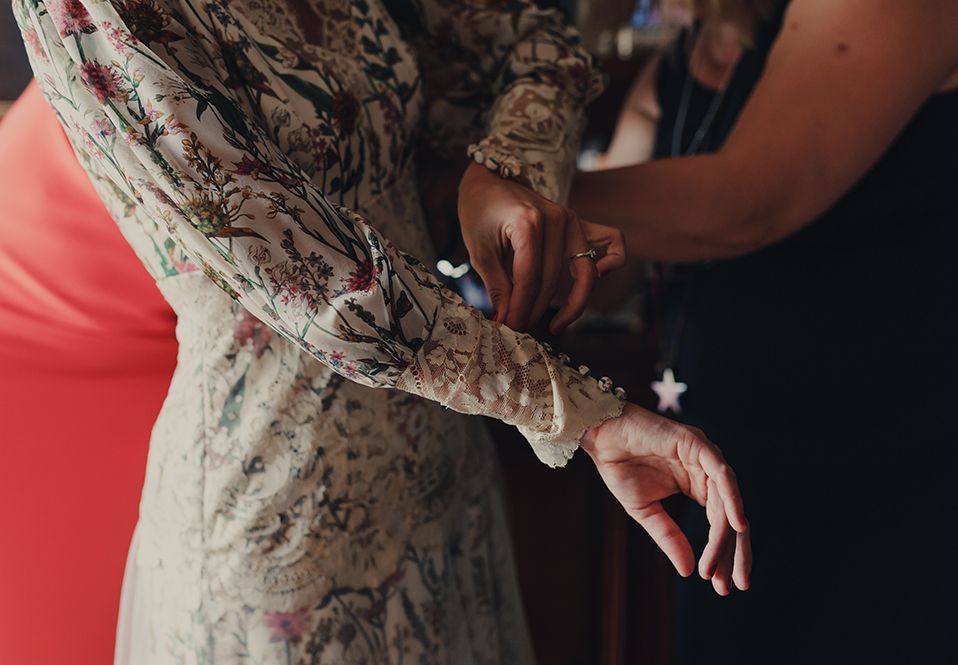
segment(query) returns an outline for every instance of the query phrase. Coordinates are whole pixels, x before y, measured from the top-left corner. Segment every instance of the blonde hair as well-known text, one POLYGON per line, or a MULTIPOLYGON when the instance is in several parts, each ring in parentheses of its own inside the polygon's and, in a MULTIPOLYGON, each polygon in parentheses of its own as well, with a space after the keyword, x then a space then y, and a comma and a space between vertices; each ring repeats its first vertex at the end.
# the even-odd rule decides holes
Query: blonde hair
POLYGON ((752 46, 757 31, 763 22, 771 18, 780 0, 694 0, 694 6, 701 17, 735 25, 741 33, 743 43, 748 46, 752 46))

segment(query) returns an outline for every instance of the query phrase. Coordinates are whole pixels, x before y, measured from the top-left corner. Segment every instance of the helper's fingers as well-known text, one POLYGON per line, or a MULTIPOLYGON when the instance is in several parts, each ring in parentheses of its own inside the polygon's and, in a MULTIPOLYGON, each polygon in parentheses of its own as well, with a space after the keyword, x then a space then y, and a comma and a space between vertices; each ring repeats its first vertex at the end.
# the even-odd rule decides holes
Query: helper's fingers
POLYGON ((533 325, 540 319, 548 307, 559 285, 565 260, 564 251, 568 225, 575 222, 574 215, 570 214, 565 208, 558 206, 552 206, 543 225, 543 245, 541 287, 533 307, 529 323, 533 325))
POLYGON ((508 314, 510 298, 512 290, 512 283, 503 264, 503 257, 496 255, 478 255, 472 259, 472 264, 482 280, 490 299, 493 309, 493 320, 500 323, 504 323, 508 314))
POLYGON ((616 269, 624 267, 627 261, 627 253, 624 234, 621 230, 615 228, 588 222, 582 222, 587 240, 592 247, 602 247, 605 253, 595 264, 600 277, 616 269))
MULTIPOLYGON (((597 273, 595 263, 591 258, 583 257, 570 259, 566 256, 573 279, 573 284, 567 299, 550 324, 550 330, 553 334, 558 335, 581 315, 585 309, 597 278, 597 273)), ((567 235, 566 250, 570 257, 581 252, 587 252, 590 248, 586 241, 581 228, 577 221, 573 218, 567 226, 567 235)))
POLYGON ((530 322, 533 306, 539 293, 541 284, 542 220, 538 210, 529 209, 522 220, 506 232, 513 249, 512 292, 509 301, 506 323, 509 327, 519 331, 525 329, 530 322))
POLYGON ((672 518, 667 513, 660 502, 656 502, 644 508, 628 511, 631 517, 637 521, 647 532, 658 546, 667 556, 680 575, 687 577, 693 573, 695 564, 693 551, 686 537, 672 518))

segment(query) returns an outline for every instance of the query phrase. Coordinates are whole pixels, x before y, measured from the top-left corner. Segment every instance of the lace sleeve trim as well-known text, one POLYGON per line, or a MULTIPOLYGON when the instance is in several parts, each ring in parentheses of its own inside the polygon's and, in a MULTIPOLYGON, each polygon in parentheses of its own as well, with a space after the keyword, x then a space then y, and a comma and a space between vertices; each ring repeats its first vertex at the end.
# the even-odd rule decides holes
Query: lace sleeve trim
POLYGON ((446 296, 431 334, 396 383, 397 388, 436 401, 458 412, 491 416, 518 427, 542 462, 552 467, 563 466, 572 457, 584 432, 622 412, 624 392, 611 390, 611 380, 592 378, 587 368, 574 369, 568 365, 568 357, 563 354, 553 357, 549 348, 531 337, 490 321, 449 292, 444 292, 446 296))

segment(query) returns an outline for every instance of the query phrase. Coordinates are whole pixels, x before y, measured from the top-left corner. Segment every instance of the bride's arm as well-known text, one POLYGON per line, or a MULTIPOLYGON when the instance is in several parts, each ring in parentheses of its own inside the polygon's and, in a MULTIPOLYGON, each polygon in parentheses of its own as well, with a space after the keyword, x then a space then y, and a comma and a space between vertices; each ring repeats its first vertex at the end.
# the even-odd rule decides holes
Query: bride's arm
POLYGON ((644 258, 675 261, 703 260, 747 253, 790 235, 822 213, 867 172, 919 108, 958 65, 958 5, 951 0, 918 0, 906 3, 895 0, 793 0, 764 73, 726 145, 718 154, 667 160, 577 176, 570 204, 584 217, 623 229, 632 254, 644 258))
MULTIPOLYGON (((41 49, 30 54, 38 80, 88 165, 111 178, 115 186, 175 242, 212 281, 277 332, 351 380, 375 387, 399 387, 462 412, 492 416, 521 428, 542 460, 555 467, 567 462, 585 431, 622 412, 622 402, 595 381, 552 357, 532 338, 487 320, 440 285, 424 264, 398 250, 370 219, 333 203, 283 151, 249 108, 246 88, 229 84, 240 56, 245 78, 268 90, 319 89, 321 73, 306 69, 285 75, 266 49, 237 55, 222 45, 253 43, 243 24, 227 14, 180 12, 176 3, 157 2, 155 22, 164 28, 136 37, 111 2, 80 0, 68 8, 23 2, 14 5, 23 30, 38 30, 41 49)), ((335 126, 336 119, 319 115, 313 120, 335 126)))
POLYGON ((247 106, 249 89, 227 83, 236 73, 238 56, 245 78, 268 90, 317 87, 318 72, 298 69, 297 80, 281 77, 263 52, 239 56, 222 46, 250 44, 241 22, 226 12, 180 13, 180 3, 154 3, 151 30, 135 37, 111 2, 77 0, 65 11, 63 4, 18 2, 14 6, 22 31, 35 31, 31 61, 46 96, 56 110, 85 166, 109 177, 118 191, 140 209, 141 217, 164 229, 211 281, 281 335, 349 379, 369 386, 401 388, 462 412, 487 415, 518 426, 545 464, 563 466, 587 432, 604 456, 602 465, 616 464, 615 450, 659 461, 676 479, 651 484, 637 502, 655 507, 656 490, 680 489, 716 507, 719 493, 706 494, 706 477, 715 479, 728 508, 716 523, 742 526, 739 501, 725 465, 714 448, 702 437, 651 428, 629 450, 614 430, 597 428, 612 419, 636 435, 640 427, 633 412, 620 419, 624 404, 593 378, 558 360, 532 338, 489 321, 441 286, 421 262, 397 249, 369 219, 331 202, 306 173, 289 159, 247 106), (682 472, 682 450, 693 451, 688 474, 682 472))

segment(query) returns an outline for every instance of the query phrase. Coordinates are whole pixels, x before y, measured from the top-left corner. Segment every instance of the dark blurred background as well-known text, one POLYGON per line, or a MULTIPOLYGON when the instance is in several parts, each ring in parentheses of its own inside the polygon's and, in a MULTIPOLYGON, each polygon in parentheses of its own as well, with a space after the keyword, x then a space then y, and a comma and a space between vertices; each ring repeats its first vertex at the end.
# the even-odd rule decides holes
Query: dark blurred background
POLYGON ((11 4, 3 1, 0 5, 0 73, 0 102, 8 102, 16 98, 27 84, 31 75, 19 31, 13 19, 11 4))

